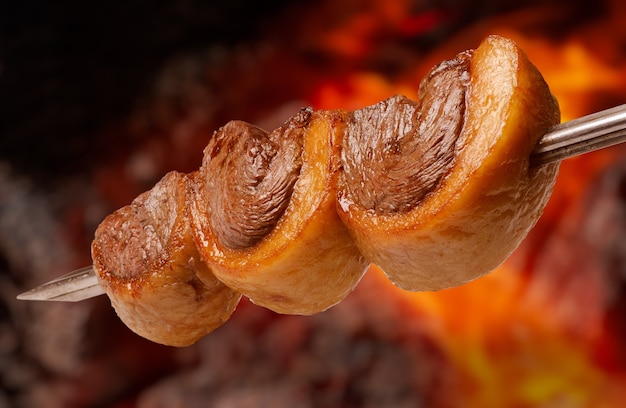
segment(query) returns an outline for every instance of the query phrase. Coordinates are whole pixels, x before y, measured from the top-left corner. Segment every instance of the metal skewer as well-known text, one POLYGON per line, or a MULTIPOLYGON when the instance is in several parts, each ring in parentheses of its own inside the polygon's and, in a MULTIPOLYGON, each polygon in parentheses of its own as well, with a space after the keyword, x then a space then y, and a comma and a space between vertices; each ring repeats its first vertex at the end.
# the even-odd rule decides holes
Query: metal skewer
POLYGON ((555 126, 541 138, 531 158, 532 165, 537 166, 562 160, 621 143, 626 141, 626 104, 625 104, 566 122, 555 126))
POLYGON ((71 272, 35 288, 21 294, 17 296, 17 299, 22 300, 51 301, 66 301, 75 302, 98 296, 105 293, 103 289, 99 284, 94 270, 92 266, 88 266, 71 272))
MULTIPOLYGON (((626 141, 626 104, 575 119, 555 126, 541 138, 531 157, 531 165, 539 166, 559 161, 621 143, 626 141)), ((99 284, 92 265, 69 273, 17 296, 21 300, 58 301, 80 301, 106 293, 99 284)))

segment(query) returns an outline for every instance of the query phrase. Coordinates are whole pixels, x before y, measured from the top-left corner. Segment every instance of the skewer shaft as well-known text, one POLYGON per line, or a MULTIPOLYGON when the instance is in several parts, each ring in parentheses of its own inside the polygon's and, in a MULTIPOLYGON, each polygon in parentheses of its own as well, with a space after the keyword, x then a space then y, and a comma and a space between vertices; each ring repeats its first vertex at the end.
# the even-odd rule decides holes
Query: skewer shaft
POLYGON ((621 143, 626 141, 626 104, 563 123, 554 127, 541 138, 532 156, 532 163, 536 166, 558 161, 621 143))
POLYGON ((103 289, 99 284, 95 273, 92 266, 88 266, 71 272, 17 296, 17 299, 22 300, 59 301, 65 301, 76 302, 100 295, 105 293, 103 289))

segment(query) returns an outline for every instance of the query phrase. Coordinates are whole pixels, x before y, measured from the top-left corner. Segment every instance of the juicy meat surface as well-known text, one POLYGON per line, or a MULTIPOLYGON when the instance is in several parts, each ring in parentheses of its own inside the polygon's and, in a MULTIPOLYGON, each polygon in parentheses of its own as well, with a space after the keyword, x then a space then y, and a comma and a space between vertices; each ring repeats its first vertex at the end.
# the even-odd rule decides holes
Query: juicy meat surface
POLYGON ((344 172, 348 191, 355 201, 364 208, 380 214, 411 211, 427 194, 434 191, 453 163, 457 141, 464 123, 465 101, 469 79, 469 62, 471 54, 467 52, 437 66, 421 84, 417 103, 402 96, 396 96, 373 105, 352 112, 348 121, 343 153, 344 172))
POLYGON ((120 319, 134 332, 155 342, 175 346, 183 346, 191 344, 226 321, 237 305, 241 295, 212 276, 208 267, 201 259, 192 237, 188 209, 188 176, 177 172, 170 172, 150 190, 140 195, 129 205, 121 208, 105 218, 96 231, 92 247, 92 255, 97 275, 120 319))
POLYGON ((203 165, 200 170, 200 176, 207 184, 207 188, 211 193, 210 204, 210 219, 213 228, 223 244, 234 249, 246 248, 256 244, 271 231, 286 209, 301 168, 302 136, 311 115, 311 110, 302 110, 281 127, 269 133, 251 124, 240 121, 231 121, 216 132, 206 148, 203 165))

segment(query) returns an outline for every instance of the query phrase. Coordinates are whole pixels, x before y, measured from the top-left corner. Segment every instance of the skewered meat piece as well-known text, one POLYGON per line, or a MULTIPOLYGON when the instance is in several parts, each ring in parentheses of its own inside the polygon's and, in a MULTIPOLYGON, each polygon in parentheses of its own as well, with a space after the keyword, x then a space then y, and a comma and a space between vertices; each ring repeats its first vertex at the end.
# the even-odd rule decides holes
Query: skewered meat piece
POLYGON ((171 171, 149 191, 138 196, 131 204, 120 209, 105 218, 96 231, 92 247, 92 255, 97 275, 120 319, 134 332, 157 343, 176 346, 190 345, 229 319, 242 295, 228 287, 211 275, 209 268, 201 259, 191 236, 187 201, 189 176, 171 171), (199 273, 204 277, 201 281, 198 277, 199 273))
POLYGON ((378 265, 397 286, 412 291, 440 289, 460 285, 494 269, 508 257, 535 224, 551 194, 559 164, 530 167, 530 157, 540 137, 560 119, 559 107, 539 72, 513 42, 492 35, 475 50, 464 52, 434 68, 421 84, 417 103, 399 95, 354 112, 302 110, 270 133, 242 121, 231 121, 216 132, 207 144, 201 168, 192 174, 169 173, 151 190, 105 219, 96 231, 92 249, 95 270, 121 319, 135 332, 154 341, 178 346, 190 344, 228 319, 243 294, 257 304, 280 313, 311 314, 325 310, 342 300, 357 284, 370 262, 378 265))
POLYGON ((492 36, 485 39, 475 51, 464 52, 434 68, 420 86, 418 103, 399 96, 350 113, 342 152, 343 170, 341 175, 338 210, 364 256, 380 267, 397 286, 410 291, 435 290, 460 285, 491 271, 504 261, 519 244, 538 220, 551 194, 558 168, 558 163, 531 169, 529 160, 539 138, 561 119, 558 104, 538 71, 514 43, 501 37, 492 36))
POLYGON ((283 126, 269 133, 245 122, 231 122, 217 132, 206 147, 202 166, 198 172, 192 217, 196 242, 204 260, 218 279, 250 298, 254 302, 279 313, 308 314, 320 312, 337 303, 353 290, 365 271, 368 263, 361 255, 336 212, 337 181, 340 167, 340 152, 347 113, 340 111, 313 111, 306 109, 291 117, 283 126))

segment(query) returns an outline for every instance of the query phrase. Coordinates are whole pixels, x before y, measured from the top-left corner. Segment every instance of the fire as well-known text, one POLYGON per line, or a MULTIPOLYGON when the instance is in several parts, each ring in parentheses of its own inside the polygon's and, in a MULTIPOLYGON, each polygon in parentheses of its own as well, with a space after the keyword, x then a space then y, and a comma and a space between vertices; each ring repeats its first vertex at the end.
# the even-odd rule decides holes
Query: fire
MULTIPOLYGON (((467 382, 465 389, 457 391, 464 406, 488 407, 517 406, 587 406, 602 407, 617 406, 626 401, 626 362, 615 362, 619 357, 608 346, 612 341, 603 324, 607 294, 599 271, 583 280, 572 275, 559 278, 578 282, 578 286, 563 281, 562 291, 554 287, 558 278, 548 273, 540 277, 529 259, 535 257, 557 225, 578 212, 581 198, 608 163, 624 158, 623 149, 614 148, 566 161, 562 167, 554 194, 544 216, 523 245, 503 266, 485 277, 462 287, 434 293, 409 293, 393 288, 379 270, 372 268, 365 279, 376 280, 376 285, 407 301, 414 314, 426 324, 467 382)), ((537 6, 471 27, 393 77, 367 70, 354 70, 320 84, 309 98, 317 108, 359 108, 398 93, 415 98, 418 81, 433 64, 462 50, 473 47, 488 34, 498 34, 515 40, 539 68, 560 103, 564 122, 622 102, 626 97, 626 58, 619 46, 626 38, 618 17, 625 15, 626 7, 613 1, 609 18, 590 22, 571 31, 550 36, 548 28, 557 14, 554 9, 537 6)), ((386 26, 390 13, 379 18, 373 13, 342 27, 346 30, 367 27, 386 26)), ((341 49, 335 51, 355 56, 374 46, 359 36, 361 41, 354 46, 348 41, 340 41, 341 49)), ((334 32, 332 36, 321 38, 330 47, 336 47, 334 40, 346 32, 334 32)), ((415 20, 405 8, 404 19, 393 13, 395 23, 415 20)))

